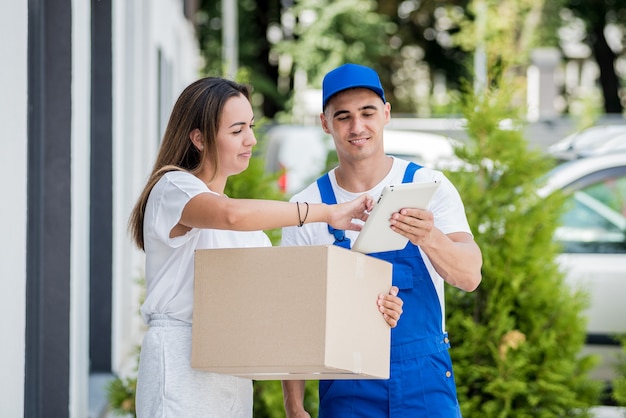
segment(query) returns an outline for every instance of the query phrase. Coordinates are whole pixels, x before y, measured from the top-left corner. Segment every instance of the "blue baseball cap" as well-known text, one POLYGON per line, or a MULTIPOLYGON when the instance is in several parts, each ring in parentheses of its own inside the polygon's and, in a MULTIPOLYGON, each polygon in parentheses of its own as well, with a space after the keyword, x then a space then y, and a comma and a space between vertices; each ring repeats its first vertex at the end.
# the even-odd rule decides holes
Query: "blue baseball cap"
POLYGON ((324 110, 330 98, 336 94, 342 91, 353 88, 366 88, 372 90, 382 99, 383 103, 386 103, 383 89, 378 75, 374 69, 365 66, 354 64, 345 64, 325 74, 322 85, 323 101, 323 108, 324 110))

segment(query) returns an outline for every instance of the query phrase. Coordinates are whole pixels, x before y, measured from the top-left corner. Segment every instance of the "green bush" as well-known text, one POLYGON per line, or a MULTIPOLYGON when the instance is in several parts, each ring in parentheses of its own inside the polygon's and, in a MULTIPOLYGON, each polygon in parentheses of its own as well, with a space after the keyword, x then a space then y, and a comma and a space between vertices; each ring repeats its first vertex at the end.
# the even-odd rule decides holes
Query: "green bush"
MULTIPOLYGON (((254 418, 285 418, 285 412, 283 404, 282 386, 280 381, 254 381, 254 418)), ((319 399, 317 390, 318 388, 318 381, 307 381, 305 388, 305 396, 304 400, 305 408, 310 414, 312 418, 316 418, 318 413, 318 403, 319 399)))
MULTIPOLYGON (((279 189, 277 185, 278 174, 266 174, 264 168, 264 160, 259 157, 253 157, 250 161, 248 169, 238 175, 229 177, 224 193, 233 198, 254 198, 263 199, 286 200, 285 196, 279 189)), ((275 245, 279 242, 281 233, 281 228, 265 231, 275 245)))
POLYGON ((111 411, 116 415, 123 416, 131 416, 136 417, 135 404, 135 398, 137 378, 134 376, 123 379, 121 378, 116 378, 109 383, 106 387, 107 393, 107 397, 111 411))
POLYGON ((618 405, 622 406, 626 406, 626 336, 622 336, 620 339, 622 349, 621 358, 619 365, 618 372, 618 377, 613 382, 613 389, 612 394, 613 398, 618 405))
POLYGON ((560 250, 552 238, 565 204, 563 196, 559 191, 546 197, 537 197, 541 177, 555 164, 539 150, 530 149, 522 134, 519 118, 509 104, 511 100, 505 91, 495 88, 480 95, 466 93, 463 97, 464 116, 467 120, 468 143, 456 152, 472 168, 447 173, 462 195, 470 224, 483 255, 482 282, 476 292, 468 293, 446 286, 447 327, 450 334, 459 399, 464 417, 542 417, 585 416, 588 407, 597 403, 601 387, 587 376, 597 359, 579 356, 585 340, 586 319, 581 314, 587 303, 586 295, 573 291, 567 286, 555 260, 560 250))

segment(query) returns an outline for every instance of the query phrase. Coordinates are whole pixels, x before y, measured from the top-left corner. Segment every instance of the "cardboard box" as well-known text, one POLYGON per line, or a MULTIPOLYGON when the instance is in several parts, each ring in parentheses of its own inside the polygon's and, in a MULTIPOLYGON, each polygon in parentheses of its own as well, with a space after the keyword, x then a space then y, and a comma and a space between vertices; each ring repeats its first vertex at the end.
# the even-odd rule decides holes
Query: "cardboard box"
POLYGON ((389 377, 390 329, 377 308, 378 295, 390 291, 392 268, 390 263, 335 246, 280 247, 197 250, 195 256, 195 278, 191 367, 202 370, 245 377, 257 380, 338 379, 385 379, 389 377))

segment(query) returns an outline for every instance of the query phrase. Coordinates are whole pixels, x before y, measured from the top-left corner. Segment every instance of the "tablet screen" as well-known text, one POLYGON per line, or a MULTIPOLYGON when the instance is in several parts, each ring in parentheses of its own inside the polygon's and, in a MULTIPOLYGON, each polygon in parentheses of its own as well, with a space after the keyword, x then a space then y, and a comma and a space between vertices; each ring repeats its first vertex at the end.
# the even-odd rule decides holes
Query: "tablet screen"
POLYGON ((412 208, 427 209, 431 199, 440 183, 434 181, 421 183, 407 183, 385 186, 378 200, 353 245, 352 250, 366 254, 380 252, 399 250, 405 248, 409 239, 391 230, 389 221, 392 214, 404 208, 412 208))

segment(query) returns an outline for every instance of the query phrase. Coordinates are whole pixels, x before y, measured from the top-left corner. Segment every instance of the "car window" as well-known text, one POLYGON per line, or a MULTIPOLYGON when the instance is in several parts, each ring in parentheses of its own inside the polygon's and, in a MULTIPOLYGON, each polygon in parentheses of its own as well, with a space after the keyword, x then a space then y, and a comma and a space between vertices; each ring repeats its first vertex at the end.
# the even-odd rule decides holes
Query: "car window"
POLYGON ((555 237, 563 245, 565 253, 626 253, 626 176, 606 178, 602 181, 591 184, 571 194, 567 205, 567 209, 561 219, 561 225, 556 231, 555 237))
POLYGON ((626 216, 626 176, 618 177, 619 178, 612 177, 590 186, 585 189, 586 193, 587 193, 619 213, 626 216))

